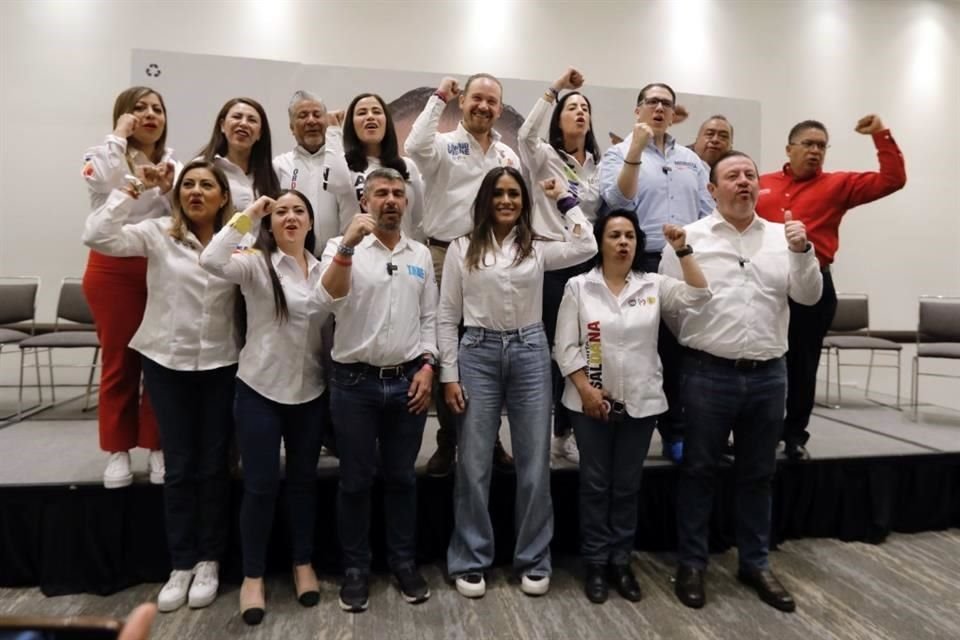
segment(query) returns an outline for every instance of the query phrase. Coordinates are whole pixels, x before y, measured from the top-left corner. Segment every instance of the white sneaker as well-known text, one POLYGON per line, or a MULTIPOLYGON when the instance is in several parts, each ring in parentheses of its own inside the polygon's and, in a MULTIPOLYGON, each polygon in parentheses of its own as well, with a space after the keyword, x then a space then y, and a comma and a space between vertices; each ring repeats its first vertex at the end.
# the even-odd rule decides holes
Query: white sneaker
POLYGON ((564 459, 574 464, 579 464, 580 458, 579 450, 572 430, 567 435, 555 437, 552 443, 552 451, 553 455, 559 458, 564 459))
POLYGON ((541 576, 523 575, 521 582, 521 590, 524 594, 532 596, 540 596, 545 594, 549 591, 550 580, 549 576, 541 576))
POLYGON ((162 588, 158 596, 157 604, 159 612, 171 612, 183 606, 187 600, 188 592, 193 575, 193 572, 188 570, 175 570, 171 572, 169 579, 162 588))
POLYGON ((190 608, 202 608, 210 605, 216 598, 219 586, 218 573, 219 566, 217 561, 204 561, 198 563, 194 568, 194 579, 188 595, 188 603, 190 608))
POLYGON ((164 484, 165 470, 165 466, 163 452, 159 450, 149 452, 148 463, 151 484, 160 485, 164 484))
POLYGON ((463 596, 469 598, 479 598, 485 595, 485 580, 482 573, 469 573, 457 578, 455 582, 457 590, 463 596))
POLYGON ((122 488, 131 485, 133 477, 131 470, 129 452, 123 451, 110 454, 107 466, 104 472, 103 476, 104 488, 111 489, 122 488))

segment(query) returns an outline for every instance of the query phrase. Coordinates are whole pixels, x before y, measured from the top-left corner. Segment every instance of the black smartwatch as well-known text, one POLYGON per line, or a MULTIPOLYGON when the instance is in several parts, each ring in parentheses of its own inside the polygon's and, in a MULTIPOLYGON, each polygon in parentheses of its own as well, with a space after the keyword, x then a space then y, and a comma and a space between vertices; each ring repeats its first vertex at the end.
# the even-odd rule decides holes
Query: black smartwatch
POLYGON ((679 250, 676 251, 676 255, 678 259, 683 258, 690 255, 694 252, 692 247, 688 244, 679 250))

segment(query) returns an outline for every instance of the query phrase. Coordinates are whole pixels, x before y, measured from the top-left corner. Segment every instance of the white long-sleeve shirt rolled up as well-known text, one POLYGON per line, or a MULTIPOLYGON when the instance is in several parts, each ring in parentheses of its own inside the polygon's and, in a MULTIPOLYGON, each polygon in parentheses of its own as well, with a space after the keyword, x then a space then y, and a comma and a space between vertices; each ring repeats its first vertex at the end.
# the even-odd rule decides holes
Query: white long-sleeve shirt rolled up
POLYGON ((236 285, 203 270, 198 263, 202 245, 193 233, 187 231, 183 242, 170 237, 171 217, 144 220, 135 224, 124 224, 134 201, 124 192, 115 190, 105 204, 88 216, 83 236, 84 244, 104 254, 119 257, 147 257, 147 300, 143 321, 128 346, 166 368, 183 371, 207 370, 237 364, 239 351, 234 320, 236 285))
POLYGON ((639 418, 663 413, 667 408, 667 401, 662 388, 662 367, 658 352, 658 339, 661 311, 672 311, 706 303, 712 295, 709 288, 694 288, 679 280, 658 274, 629 272, 625 286, 617 296, 607 287, 601 269, 595 268, 589 272, 575 277, 567 282, 558 313, 554 355, 561 373, 566 378, 562 401, 569 410, 583 412, 580 394, 568 376, 578 370, 584 370, 593 386, 604 389, 613 399, 625 402, 628 415, 639 418))
MULTIPOLYGON (((327 128, 327 143, 325 153, 325 164, 326 188, 336 199, 341 226, 337 235, 345 233, 354 215, 361 212, 360 198, 362 197, 366 178, 373 170, 383 168, 379 158, 367 157, 367 168, 363 171, 355 171, 349 168, 343 151, 342 130, 336 125, 327 128)), ((410 238, 417 241, 427 240, 422 230, 424 199, 423 180, 416 165, 410 158, 403 158, 410 178, 406 183, 407 203, 401 224, 402 231, 410 238)))
POLYGON ((515 152, 500 140, 500 135, 495 131, 491 132, 494 140, 485 153, 475 138, 459 123, 454 132, 438 133, 437 128, 446 103, 434 94, 428 101, 424 109, 414 123, 404 145, 406 154, 417 164, 424 183, 425 201, 422 228, 426 237, 448 242, 471 231, 473 224, 471 207, 483 178, 491 169, 501 166, 512 166, 520 171, 521 163, 515 152))
POLYGON ((577 206, 566 213, 571 230, 580 224, 579 235, 570 234, 567 241, 533 240, 533 252, 518 264, 514 264, 518 252, 515 227, 500 245, 492 238, 493 249, 483 257, 482 267, 470 270, 465 263, 470 238, 463 236, 451 243, 446 254, 441 288, 438 321, 438 339, 440 351, 440 382, 459 382, 458 359, 458 326, 462 318, 464 326, 503 331, 514 330, 542 321, 543 271, 562 269, 579 264, 596 254, 597 246, 590 224, 577 206))
POLYGON ((201 266, 214 275, 239 285, 245 301, 247 319, 245 344, 239 355, 238 378, 262 396, 282 404, 301 404, 319 397, 325 389, 322 365, 322 348, 321 329, 328 314, 316 308, 312 300, 321 272, 319 260, 306 251, 307 271, 306 277, 294 258, 277 249, 269 257, 280 282, 287 308, 287 317, 284 321, 277 317, 272 282, 262 252, 256 249, 236 251, 235 247, 252 222, 242 213, 238 213, 231 222, 217 233, 199 257, 201 266))
POLYGON ((518 143, 521 162, 529 177, 529 183, 532 193, 532 224, 535 232, 544 237, 556 240, 562 239, 567 229, 567 222, 557 209, 556 204, 538 185, 543 180, 554 178, 566 181, 568 192, 579 199, 581 209, 590 221, 594 221, 601 202, 599 190, 599 175, 594 157, 587 152, 583 166, 571 155, 558 150, 542 139, 539 134, 553 109, 553 104, 540 97, 518 132, 518 143))
MULTIPOLYGON (((806 252, 798 253, 789 250, 784 232, 784 225, 767 221, 755 215, 750 225, 741 233, 716 210, 712 214, 685 227, 688 244, 694 248, 694 256, 710 285, 713 296, 706 305, 684 308, 675 314, 665 315, 665 319, 682 345, 728 359, 770 360, 781 356, 787 351, 789 314, 788 297, 801 304, 812 305, 819 301, 822 291, 822 276, 812 245, 806 252)), ((681 267, 675 253, 668 244, 661 261, 660 272, 675 277, 680 277, 681 267)))
MULTIPOLYGON (((155 164, 139 150, 129 148, 127 139, 109 133, 102 144, 90 148, 85 152, 82 175, 88 187, 90 202, 90 210, 94 211, 103 206, 114 189, 123 189, 126 185, 126 176, 133 173, 133 167, 155 164)), ((136 201, 131 204, 127 216, 127 222, 131 224, 143 220, 168 215, 171 210, 171 194, 163 194, 158 186, 144 191, 136 201)), ((172 149, 166 147, 160 164, 172 163, 175 168, 175 181, 183 165, 174 159, 172 149)))
POLYGON ((340 215, 335 196, 325 189, 325 147, 321 147, 317 152, 311 153, 298 144, 293 150, 274 157, 273 166, 278 178, 281 189, 296 189, 308 199, 314 211, 314 233, 316 237, 315 255, 319 256, 329 239, 342 233, 340 215))
MULTIPOLYGON (((314 292, 314 304, 330 310, 336 318, 332 359, 339 364, 363 363, 379 367, 389 367, 409 362, 426 353, 437 356, 436 333, 437 291, 430 252, 426 246, 404 236, 391 251, 371 233, 357 245, 352 259, 350 289, 346 296, 334 299, 320 281, 314 292)), ((337 237, 328 242, 321 259, 321 272, 330 267, 342 237, 337 237)))

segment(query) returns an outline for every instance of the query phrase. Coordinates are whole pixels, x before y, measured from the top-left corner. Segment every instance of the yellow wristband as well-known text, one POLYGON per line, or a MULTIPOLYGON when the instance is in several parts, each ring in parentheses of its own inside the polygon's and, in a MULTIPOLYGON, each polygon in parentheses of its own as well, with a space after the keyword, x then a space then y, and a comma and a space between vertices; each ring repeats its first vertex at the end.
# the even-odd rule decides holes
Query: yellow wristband
POLYGON ((232 227, 242 234, 246 234, 249 233, 252 227, 252 220, 243 212, 236 212, 227 225, 232 227))

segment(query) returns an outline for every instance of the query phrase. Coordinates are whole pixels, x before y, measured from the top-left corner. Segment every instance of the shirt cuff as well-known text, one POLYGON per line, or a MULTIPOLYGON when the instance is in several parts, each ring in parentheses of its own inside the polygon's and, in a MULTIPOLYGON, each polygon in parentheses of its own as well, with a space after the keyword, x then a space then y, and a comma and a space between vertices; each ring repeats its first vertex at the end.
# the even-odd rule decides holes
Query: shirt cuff
POLYGON ((243 212, 237 212, 230 220, 227 226, 233 228, 242 235, 245 235, 251 231, 253 224, 252 220, 243 212))

